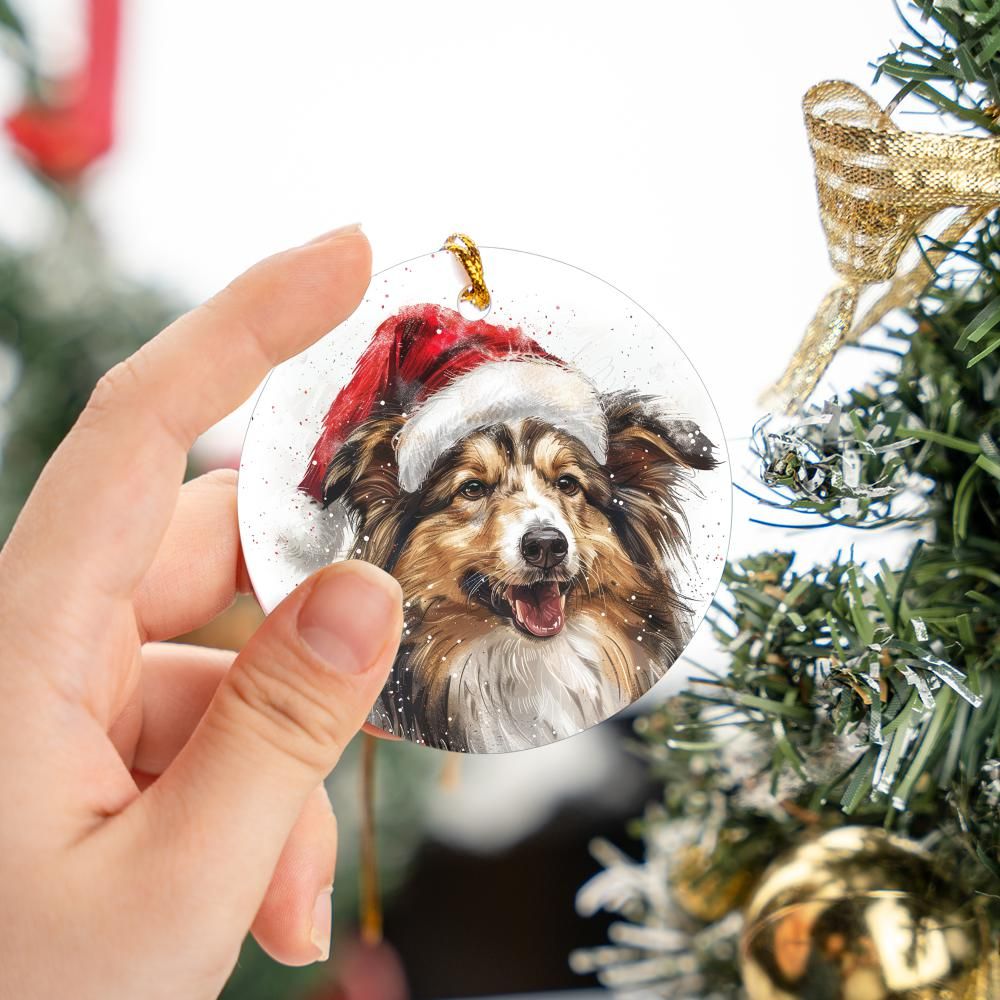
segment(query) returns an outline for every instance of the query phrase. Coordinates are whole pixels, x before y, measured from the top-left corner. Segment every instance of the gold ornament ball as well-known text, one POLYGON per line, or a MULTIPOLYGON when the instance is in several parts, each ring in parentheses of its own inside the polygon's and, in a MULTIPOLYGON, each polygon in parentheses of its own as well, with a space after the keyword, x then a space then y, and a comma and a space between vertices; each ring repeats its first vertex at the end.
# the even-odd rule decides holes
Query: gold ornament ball
POLYGON ((749 900, 741 949, 743 981, 749 1000, 1000 1000, 993 977, 996 971, 983 924, 972 910, 969 893, 935 873, 930 856, 915 843, 874 828, 850 827, 831 831, 785 855, 768 870, 749 900))

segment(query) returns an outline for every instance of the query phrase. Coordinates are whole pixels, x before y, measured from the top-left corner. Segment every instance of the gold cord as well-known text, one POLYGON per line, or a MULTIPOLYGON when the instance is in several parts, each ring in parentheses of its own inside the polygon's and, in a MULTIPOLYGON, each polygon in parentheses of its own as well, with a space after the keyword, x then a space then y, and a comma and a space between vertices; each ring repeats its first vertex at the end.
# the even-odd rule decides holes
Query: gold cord
POLYGON ((361 777, 362 811, 360 885, 361 908, 360 912, 361 938, 366 945, 375 946, 382 941, 383 918, 379 886, 375 830, 375 812, 374 801, 376 738, 366 733, 362 735, 362 766, 361 777))
POLYGON ((452 252, 462 264, 470 280, 470 285, 461 292, 460 297, 461 301, 469 301, 478 309, 484 311, 488 309, 491 303, 491 296, 485 281, 483 264, 478 247, 469 236, 459 233, 454 233, 445 241, 443 249, 452 252))
POLYGON ((933 267, 948 254, 939 244, 959 241, 1000 203, 1000 138, 930 134, 900 130, 870 96, 852 84, 833 80, 811 88, 802 102, 815 169, 818 199, 831 262, 841 279, 820 305, 800 345, 770 396, 790 413, 803 405, 842 344, 854 342, 893 308, 908 306, 930 279, 933 267), (896 273, 904 250, 930 223, 938 223, 937 243, 903 273, 896 273), (887 281, 888 286, 859 320, 855 314, 859 295, 868 287, 887 281), (939 218, 947 209, 963 209, 943 227, 939 218))

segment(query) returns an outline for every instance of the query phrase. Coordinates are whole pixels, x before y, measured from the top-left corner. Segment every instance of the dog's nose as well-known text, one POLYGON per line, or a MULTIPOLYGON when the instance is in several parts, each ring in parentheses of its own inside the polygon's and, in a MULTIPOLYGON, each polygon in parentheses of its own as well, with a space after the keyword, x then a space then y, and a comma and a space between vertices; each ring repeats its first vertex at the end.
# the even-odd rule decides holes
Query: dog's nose
POLYGON ((568 552, 568 543, 564 534, 556 528, 548 527, 530 528, 521 538, 520 549, 525 561, 531 565, 546 570, 555 567, 565 559, 568 552))

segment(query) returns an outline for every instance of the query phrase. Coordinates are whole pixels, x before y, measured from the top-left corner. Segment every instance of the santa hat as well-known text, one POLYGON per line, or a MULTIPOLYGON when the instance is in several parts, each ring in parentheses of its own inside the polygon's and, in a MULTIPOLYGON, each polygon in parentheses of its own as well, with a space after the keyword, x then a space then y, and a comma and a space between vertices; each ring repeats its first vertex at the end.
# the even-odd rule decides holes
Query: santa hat
POLYGON ((439 457, 466 436, 478 428, 531 417, 541 420, 578 438, 602 464, 608 450, 606 421, 597 390, 588 379, 553 356, 517 328, 464 319, 456 310, 426 303, 408 307, 382 323, 356 365, 352 377, 332 402, 299 489, 317 501, 323 502, 323 481, 331 460, 356 427, 383 408, 404 412, 407 418, 396 440, 398 475, 401 488, 409 493, 418 490, 439 457))

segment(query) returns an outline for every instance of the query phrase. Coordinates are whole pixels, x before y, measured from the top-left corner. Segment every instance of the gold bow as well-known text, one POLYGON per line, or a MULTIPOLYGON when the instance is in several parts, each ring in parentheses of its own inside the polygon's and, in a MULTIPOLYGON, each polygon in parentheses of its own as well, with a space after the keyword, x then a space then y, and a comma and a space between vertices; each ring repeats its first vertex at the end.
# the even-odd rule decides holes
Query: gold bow
POLYGON ((816 85, 804 96, 803 107, 810 146, 814 159, 820 212, 832 264, 841 279, 822 301, 790 363, 768 396, 790 413, 803 405, 842 344, 855 341, 894 308, 908 305, 924 288, 935 264, 948 253, 937 244, 956 243, 1000 203, 1000 139, 901 131, 871 97, 851 83, 833 81, 816 85), (933 248, 919 255, 911 268, 897 274, 901 255, 911 239, 949 208, 961 210, 942 224, 933 248), (855 317, 859 296, 866 286, 889 281, 889 285, 860 318, 855 317))

